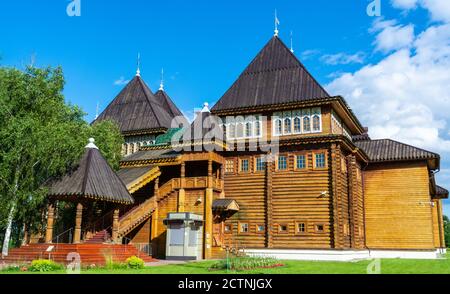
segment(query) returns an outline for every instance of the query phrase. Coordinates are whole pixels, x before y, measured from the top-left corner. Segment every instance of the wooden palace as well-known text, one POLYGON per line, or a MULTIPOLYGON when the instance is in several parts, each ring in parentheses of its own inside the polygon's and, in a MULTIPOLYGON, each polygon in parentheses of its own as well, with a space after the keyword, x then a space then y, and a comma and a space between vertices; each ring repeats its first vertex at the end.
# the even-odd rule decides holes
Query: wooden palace
MULTIPOLYGON (((80 243, 98 240, 102 243, 132 244, 142 249, 148 247, 153 257, 166 258, 166 245, 177 240, 167 241, 168 231, 167 218, 170 213, 189 213, 202 216, 202 233, 199 243, 202 259, 221 258, 227 251, 275 256, 279 258, 347 260, 357 258, 386 257, 436 258, 445 251, 442 208, 442 199, 448 198, 448 191, 436 184, 434 174, 440 170, 440 155, 390 139, 372 140, 343 97, 330 95, 314 78, 278 36, 274 36, 255 57, 234 83, 210 110, 207 104, 189 124, 162 86, 154 95, 138 73, 101 114, 96 121, 109 119, 117 122, 125 139, 123 150, 124 157, 116 174, 99 164, 101 155, 97 149, 89 148, 81 163, 82 172, 71 174, 51 190, 51 200, 77 201, 76 224, 72 242, 80 243), (95 204, 102 207, 97 214, 88 208, 95 204)), ((54 242, 52 203, 49 207, 46 243, 54 242)))

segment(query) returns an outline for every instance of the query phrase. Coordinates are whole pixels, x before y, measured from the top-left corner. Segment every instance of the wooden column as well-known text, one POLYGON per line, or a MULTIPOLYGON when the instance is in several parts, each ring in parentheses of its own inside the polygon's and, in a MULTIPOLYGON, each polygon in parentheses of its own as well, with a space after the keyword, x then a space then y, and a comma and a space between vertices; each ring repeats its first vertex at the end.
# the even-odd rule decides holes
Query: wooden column
POLYGON ((151 222, 151 236, 152 254, 153 256, 157 256, 158 247, 158 243, 156 239, 158 236, 158 230, 159 210, 158 206, 159 190, 159 178, 158 176, 155 180, 154 185, 154 205, 155 209, 152 215, 151 222))
POLYGON ((77 204, 76 212, 75 229, 74 234, 74 238, 73 243, 75 244, 79 244, 81 241, 81 229, 82 219, 83 205, 80 203, 77 204))
POLYGON ((350 236, 351 248, 357 248, 359 244, 357 244, 356 239, 358 227, 357 204, 356 197, 357 199, 356 187, 357 183, 356 182, 356 160, 354 155, 347 156, 348 190, 348 200, 350 220, 349 223, 350 227, 349 228, 350 236))
POLYGON ((329 165, 331 169, 330 177, 331 187, 331 201, 333 209, 333 220, 332 222, 333 226, 332 230, 333 234, 332 236, 333 244, 333 248, 342 248, 343 246, 341 230, 341 221, 339 205, 340 204, 339 185, 339 173, 338 166, 340 163, 339 146, 334 143, 331 146, 331 156, 329 161, 329 165))
POLYGON ((113 220, 112 235, 112 239, 113 243, 117 243, 121 244, 120 240, 118 240, 119 226, 119 209, 115 209, 113 215, 113 220))
POLYGON ((265 182, 266 188, 266 209, 265 207, 266 215, 266 234, 265 232, 266 237, 265 244, 266 248, 273 248, 273 236, 272 232, 273 228, 272 203, 272 182, 274 167, 274 158, 271 157, 271 154, 269 154, 266 161, 266 184, 265 182))
POLYGON ((213 183, 212 174, 212 161, 208 159, 208 174, 207 187, 205 192, 204 211, 204 258, 207 259, 211 258, 212 252, 213 217, 212 212, 213 192, 213 188, 212 181, 213 183))
POLYGON ((47 217, 47 221, 46 236, 45 241, 46 239, 46 243, 52 243, 53 235, 54 216, 54 205, 55 204, 51 203, 48 205, 47 212, 48 210, 47 217))
POLYGON ((177 211, 180 212, 184 212, 185 210, 185 171, 186 165, 185 167, 185 162, 182 162, 181 164, 180 179, 180 188, 178 194, 178 200, 177 211))
POLYGON ((225 198, 225 170, 225 166, 226 165, 222 164, 220 170, 220 176, 221 184, 220 182, 221 187, 221 191, 220 198, 225 198))

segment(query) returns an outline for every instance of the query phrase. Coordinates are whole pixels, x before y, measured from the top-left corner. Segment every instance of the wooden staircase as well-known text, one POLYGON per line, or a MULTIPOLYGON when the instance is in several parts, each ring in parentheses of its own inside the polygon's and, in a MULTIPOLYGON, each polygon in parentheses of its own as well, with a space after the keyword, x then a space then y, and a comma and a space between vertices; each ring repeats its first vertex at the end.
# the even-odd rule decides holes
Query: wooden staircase
POLYGON ((107 230, 103 230, 98 232, 91 237, 85 240, 84 243, 87 244, 102 244, 110 240, 110 236, 111 237, 107 230))
POLYGON ((68 254, 74 252, 78 253, 80 256, 81 265, 105 265, 107 260, 111 260, 115 262, 125 262, 128 257, 137 256, 147 262, 152 262, 156 260, 142 252, 132 245, 102 244, 85 244, 32 244, 23 246, 19 248, 10 249, 8 256, 0 259, 0 263, 13 264, 27 264, 36 259, 50 259, 58 263, 66 264, 72 261, 67 259, 68 254), (46 251, 50 246, 54 246, 53 250, 49 252, 46 251))
POLYGON ((157 198, 154 196, 148 199, 144 202, 138 206, 132 209, 122 216, 119 220, 119 229, 118 236, 123 237, 130 233, 134 229, 144 222, 149 219, 157 207, 157 203, 164 200, 172 195, 180 187, 180 183, 179 179, 175 178, 169 181, 159 188, 159 194, 157 198))

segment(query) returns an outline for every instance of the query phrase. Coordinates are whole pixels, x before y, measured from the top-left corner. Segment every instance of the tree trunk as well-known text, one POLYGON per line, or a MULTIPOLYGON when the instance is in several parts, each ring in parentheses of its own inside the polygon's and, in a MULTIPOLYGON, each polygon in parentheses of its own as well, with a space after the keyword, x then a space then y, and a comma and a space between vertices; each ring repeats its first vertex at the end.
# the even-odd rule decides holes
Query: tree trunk
POLYGON ((13 203, 9 212, 7 223, 7 226, 5 234, 4 239, 2 250, 2 256, 8 256, 10 238, 11 238, 12 225, 15 209, 15 203, 13 203))

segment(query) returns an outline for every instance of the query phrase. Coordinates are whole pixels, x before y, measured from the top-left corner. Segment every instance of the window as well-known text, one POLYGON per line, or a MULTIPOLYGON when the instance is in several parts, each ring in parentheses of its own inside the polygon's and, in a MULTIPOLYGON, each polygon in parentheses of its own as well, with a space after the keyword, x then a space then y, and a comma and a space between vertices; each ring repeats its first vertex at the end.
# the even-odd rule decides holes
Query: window
POLYGON ((248 139, 248 137, 252 137, 253 136, 252 131, 252 124, 251 122, 247 122, 245 126, 245 135, 248 139))
POLYGON ((314 115, 313 118, 313 131, 316 132, 320 132, 321 130, 321 124, 319 115, 314 115))
POLYGON ((289 118, 285 118, 284 121, 284 134, 291 134, 292 130, 292 128, 291 119, 289 118))
POLYGON ((306 132, 311 132, 311 128, 310 119, 309 117, 304 117, 303 120, 303 131, 306 132))
POLYGON ((247 223, 239 223, 239 232, 242 233, 248 233, 249 231, 249 224, 247 223))
POLYGON ((294 133, 299 134, 297 133, 301 133, 301 121, 300 117, 295 117, 294 120, 294 133))
POLYGON ((318 153, 316 154, 315 155, 315 168, 324 168, 326 167, 325 154, 326 153, 318 153))
POLYGON ((275 135, 281 135, 282 133, 282 120, 280 119, 276 119, 274 123, 274 131, 275 135))
POLYGON ((288 233, 288 225, 286 224, 280 224, 278 227, 278 232, 281 233, 288 233))
POLYGON ((266 165, 264 157, 257 157, 256 160, 256 171, 264 171, 266 167, 266 165))
POLYGON ((254 126, 255 124, 255 135, 256 137, 260 137, 261 135, 261 122, 258 120, 256 120, 254 126))
POLYGON ((232 233, 232 225, 230 224, 225 224, 224 228, 224 232, 227 233, 232 233))
POLYGON ((306 167, 306 156, 304 155, 297 155, 296 158, 296 168, 299 169, 305 169, 306 167))
POLYGON ((323 233, 324 231, 324 225, 322 224, 318 224, 314 227, 316 228, 316 232, 319 233, 323 233))
POLYGON ((259 224, 257 225, 256 226, 256 232, 259 233, 264 233, 265 231, 265 225, 259 224))
POLYGON ((226 161, 226 165, 225 169, 226 173, 234 173, 234 161, 232 160, 228 160, 226 161))
POLYGON ((249 170, 249 160, 247 159, 243 159, 241 160, 240 171, 243 172, 248 172, 249 170))
POLYGON ((238 123, 236 126, 236 138, 243 138, 244 136, 244 124, 242 123, 238 123))
POLYGON ((287 168, 287 156, 281 155, 283 156, 278 156, 278 170, 286 170, 287 168))
POLYGON ((231 139, 235 138, 236 134, 236 128, 235 124, 230 124, 229 129, 229 138, 231 139))
POLYGON ((307 231, 307 226, 305 222, 297 222, 296 225, 296 233, 299 234, 305 234, 307 231))

